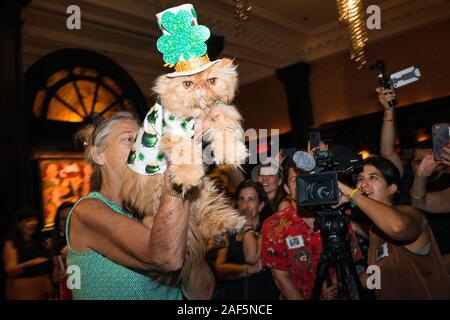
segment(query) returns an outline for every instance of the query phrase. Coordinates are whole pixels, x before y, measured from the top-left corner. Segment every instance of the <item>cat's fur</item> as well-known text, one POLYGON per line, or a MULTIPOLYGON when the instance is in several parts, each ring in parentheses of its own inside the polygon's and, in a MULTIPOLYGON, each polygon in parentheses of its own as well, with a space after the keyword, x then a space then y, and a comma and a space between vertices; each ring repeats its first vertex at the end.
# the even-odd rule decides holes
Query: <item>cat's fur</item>
MULTIPOLYGON (((163 107, 177 117, 191 117, 204 123, 203 130, 196 130, 193 138, 167 133, 162 136, 160 147, 170 164, 166 172, 174 184, 182 186, 182 191, 191 193, 190 208, 190 216, 186 257, 180 274, 175 275, 161 274, 155 275, 159 280, 167 284, 173 284, 188 276, 194 263, 200 262, 205 256, 205 240, 211 239, 215 236, 242 229, 244 220, 223 195, 218 192, 209 178, 205 176, 204 166, 200 149, 194 147, 197 141, 208 140, 211 144, 216 164, 225 163, 238 166, 244 161, 247 154, 243 139, 242 118, 232 103, 237 87, 237 74, 231 60, 222 59, 206 70, 194 75, 171 78, 164 75, 157 78, 153 91, 157 93, 163 107), (226 132, 226 141, 223 140, 226 132)), ((164 184, 164 177, 160 174, 147 176, 138 174, 128 168, 124 178, 123 195, 128 208, 142 215, 155 215, 158 210, 164 184)))

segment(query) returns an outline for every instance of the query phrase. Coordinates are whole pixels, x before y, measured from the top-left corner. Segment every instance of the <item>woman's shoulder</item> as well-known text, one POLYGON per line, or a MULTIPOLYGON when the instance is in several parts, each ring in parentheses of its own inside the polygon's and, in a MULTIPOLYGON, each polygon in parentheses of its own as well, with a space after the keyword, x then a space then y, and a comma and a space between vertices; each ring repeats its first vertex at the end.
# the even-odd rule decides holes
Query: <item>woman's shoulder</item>
POLYGON ((88 219, 91 217, 100 215, 99 213, 107 212, 112 210, 107 204, 100 199, 92 197, 86 197, 80 199, 74 206, 70 214, 80 220, 88 219))

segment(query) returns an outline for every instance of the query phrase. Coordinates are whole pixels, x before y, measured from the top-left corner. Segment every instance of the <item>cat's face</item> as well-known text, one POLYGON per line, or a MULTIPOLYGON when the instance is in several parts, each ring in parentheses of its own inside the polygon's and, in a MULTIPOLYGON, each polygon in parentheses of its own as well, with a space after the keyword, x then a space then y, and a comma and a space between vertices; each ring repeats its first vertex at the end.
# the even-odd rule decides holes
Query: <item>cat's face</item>
POLYGON ((232 64, 232 60, 224 58, 206 70, 194 75, 169 78, 165 75, 158 77, 156 81, 153 89, 160 97, 162 104, 172 113, 177 116, 186 117, 192 117, 196 118, 203 114, 207 113, 214 104, 219 101, 226 103, 230 103, 234 97, 237 86, 237 76, 236 67, 232 64))

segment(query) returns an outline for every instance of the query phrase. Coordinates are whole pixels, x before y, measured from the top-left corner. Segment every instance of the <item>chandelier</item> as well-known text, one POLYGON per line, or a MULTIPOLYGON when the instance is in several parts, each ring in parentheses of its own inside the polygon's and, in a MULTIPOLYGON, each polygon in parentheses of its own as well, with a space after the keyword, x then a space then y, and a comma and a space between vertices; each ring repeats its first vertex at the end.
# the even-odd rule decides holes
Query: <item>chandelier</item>
POLYGON ((358 69, 362 69, 366 63, 365 51, 364 50, 367 40, 368 40, 365 25, 364 14, 362 0, 337 0, 337 3, 339 15, 339 20, 346 26, 347 32, 350 42, 350 47, 351 59, 357 63, 358 69))
POLYGON ((244 24, 249 18, 250 12, 252 9, 248 2, 250 1, 246 0, 233 0, 234 6, 235 24, 235 28, 237 35, 241 32, 245 30, 244 24))

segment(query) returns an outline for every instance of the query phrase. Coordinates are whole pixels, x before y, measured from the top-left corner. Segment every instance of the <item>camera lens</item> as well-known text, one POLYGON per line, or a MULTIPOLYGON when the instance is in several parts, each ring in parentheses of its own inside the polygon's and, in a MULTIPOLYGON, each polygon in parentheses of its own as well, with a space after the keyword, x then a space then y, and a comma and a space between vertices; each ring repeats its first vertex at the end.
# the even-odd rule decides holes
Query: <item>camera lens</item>
POLYGON ((333 196, 333 188, 330 182, 328 181, 321 181, 323 182, 313 183, 309 186, 308 195, 309 199, 320 200, 332 200, 333 196))

